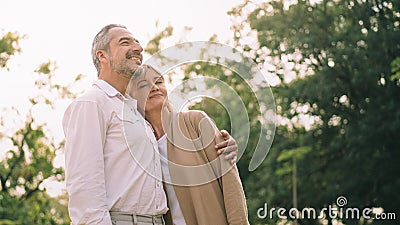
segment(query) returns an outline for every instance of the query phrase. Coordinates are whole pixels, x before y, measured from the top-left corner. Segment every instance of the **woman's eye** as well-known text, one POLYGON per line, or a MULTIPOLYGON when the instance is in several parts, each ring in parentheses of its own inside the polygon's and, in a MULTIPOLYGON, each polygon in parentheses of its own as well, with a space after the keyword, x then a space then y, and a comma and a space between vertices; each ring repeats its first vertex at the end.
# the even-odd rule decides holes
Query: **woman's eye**
POLYGON ((161 84, 165 82, 164 81, 163 79, 159 79, 158 80, 157 79, 155 83, 157 84, 161 84))

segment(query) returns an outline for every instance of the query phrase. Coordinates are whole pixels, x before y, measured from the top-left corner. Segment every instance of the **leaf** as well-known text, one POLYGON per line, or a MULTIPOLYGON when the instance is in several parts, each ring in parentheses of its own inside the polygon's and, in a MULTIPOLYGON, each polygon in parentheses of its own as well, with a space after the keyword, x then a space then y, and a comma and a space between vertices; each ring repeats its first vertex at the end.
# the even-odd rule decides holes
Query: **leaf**
POLYGON ((284 150, 282 152, 278 158, 277 157, 277 162, 281 162, 285 161, 290 160, 294 157, 295 157, 298 159, 304 158, 312 149, 310 146, 303 146, 305 147, 300 147, 292 149, 284 150))

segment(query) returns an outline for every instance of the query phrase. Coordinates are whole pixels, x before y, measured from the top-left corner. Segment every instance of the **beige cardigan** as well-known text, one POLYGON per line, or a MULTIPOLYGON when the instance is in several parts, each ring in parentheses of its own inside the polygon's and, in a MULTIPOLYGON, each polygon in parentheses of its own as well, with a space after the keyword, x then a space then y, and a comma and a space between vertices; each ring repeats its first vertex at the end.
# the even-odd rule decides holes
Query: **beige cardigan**
MULTIPOLYGON (((222 156, 218 157, 214 147, 218 138, 221 139, 215 126, 204 112, 192 110, 187 112, 172 112, 170 121, 171 125, 167 131, 168 145, 167 149, 168 153, 169 167, 172 183, 187 225, 218 225, 233 224, 244 225, 249 224, 246 202, 241 182, 236 165, 232 165, 226 160, 222 156)), ((173 224, 170 214, 166 215, 166 224, 173 224)))

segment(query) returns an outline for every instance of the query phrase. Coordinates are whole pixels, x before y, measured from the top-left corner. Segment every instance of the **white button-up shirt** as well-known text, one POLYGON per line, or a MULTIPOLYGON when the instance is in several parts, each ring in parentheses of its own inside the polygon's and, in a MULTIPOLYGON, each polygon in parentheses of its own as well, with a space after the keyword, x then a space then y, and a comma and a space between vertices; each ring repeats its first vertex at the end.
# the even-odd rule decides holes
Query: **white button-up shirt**
POLYGON ((66 185, 69 196, 69 212, 72 224, 97 224, 112 225, 109 211, 116 211, 142 215, 151 215, 164 214, 167 210, 166 198, 162 183, 162 175, 157 142, 150 126, 139 113, 136 106, 136 100, 124 96, 106 82, 102 80, 97 80, 89 91, 71 103, 64 114, 63 123, 64 132, 66 137, 65 152, 66 185))

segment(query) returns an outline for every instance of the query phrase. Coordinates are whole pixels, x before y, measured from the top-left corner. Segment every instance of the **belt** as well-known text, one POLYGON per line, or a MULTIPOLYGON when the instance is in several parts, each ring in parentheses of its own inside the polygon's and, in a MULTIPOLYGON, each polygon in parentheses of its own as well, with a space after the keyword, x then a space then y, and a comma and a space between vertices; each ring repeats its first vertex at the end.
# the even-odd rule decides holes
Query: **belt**
POLYGON ((136 225, 137 224, 139 223, 143 224, 160 225, 164 225, 165 223, 163 217, 163 215, 136 215, 128 213, 120 212, 110 212, 111 218, 112 220, 117 221, 124 221, 131 222, 136 225))

